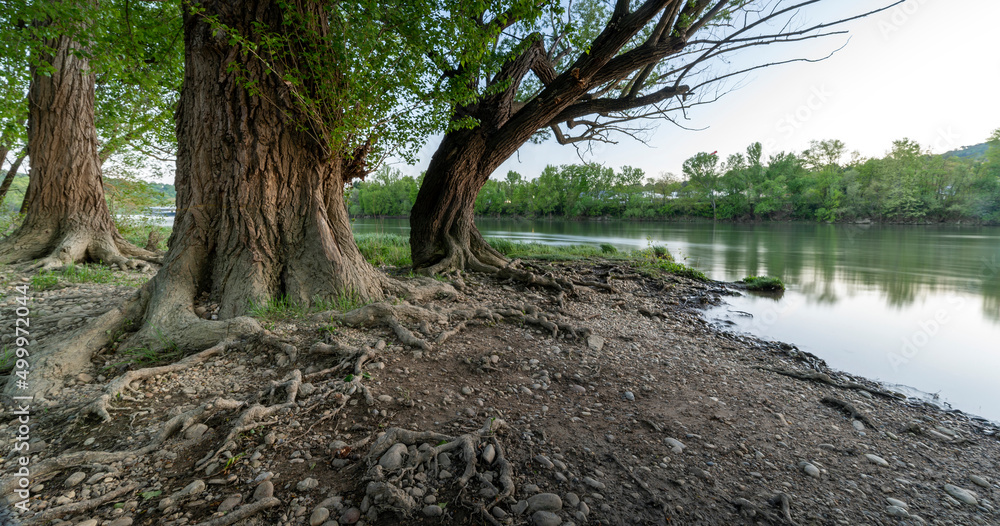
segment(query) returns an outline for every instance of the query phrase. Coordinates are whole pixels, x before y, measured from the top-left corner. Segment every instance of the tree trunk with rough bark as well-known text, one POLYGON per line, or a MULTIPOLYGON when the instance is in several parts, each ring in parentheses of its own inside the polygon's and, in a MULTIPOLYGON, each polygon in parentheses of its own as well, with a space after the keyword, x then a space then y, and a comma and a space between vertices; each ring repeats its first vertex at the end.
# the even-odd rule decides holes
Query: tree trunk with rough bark
MULTIPOLYGON (((302 127, 291 93, 279 77, 266 69, 262 60, 248 59, 198 15, 185 14, 185 76, 177 114, 178 152, 176 182, 178 210, 163 267, 151 283, 150 300, 141 331, 167 330, 169 337, 195 347, 212 345, 232 330, 231 322, 247 328, 257 324, 242 316, 254 305, 281 299, 308 306, 347 293, 365 299, 383 298, 384 276, 365 260, 354 241, 342 195, 348 171, 344 157, 330 151, 302 127), (198 320, 192 311, 196 297, 204 292, 220 307, 218 323, 198 320)), ((254 35, 254 23, 261 23, 273 32, 282 29, 281 11, 274 1, 264 0, 234 1, 220 0, 200 3, 206 15, 217 15, 219 22, 245 35, 254 35)))
POLYGON ((0 206, 2 206, 3 202, 16 175, 21 165, 26 157, 26 152, 22 150, 9 168, 7 173, 0 185, 0 206))
POLYGON ((49 75, 33 67, 29 90, 28 155, 31 159, 30 178, 22 209, 27 209, 27 216, 18 230, 0 242, 0 263, 36 260, 35 267, 54 268, 77 262, 95 261, 135 268, 134 258, 157 262, 158 255, 131 245, 119 234, 112 220, 105 198, 98 154, 98 142, 94 119, 95 78, 83 49, 70 38, 63 36, 47 42, 55 54, 41 57, 55 68, 49 75))

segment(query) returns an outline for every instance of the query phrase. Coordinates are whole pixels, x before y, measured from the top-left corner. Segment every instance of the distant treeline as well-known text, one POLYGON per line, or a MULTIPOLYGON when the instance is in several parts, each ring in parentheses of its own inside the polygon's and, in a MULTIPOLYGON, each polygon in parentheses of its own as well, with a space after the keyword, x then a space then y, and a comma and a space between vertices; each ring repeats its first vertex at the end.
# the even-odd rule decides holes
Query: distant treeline
MULTIPOLYGON (((848 157, 844 143, 837 140, 815 142, 802 154, 783 153, 763 159, 759 142, 749 146, 745 152, 731 155, 723 161, 714 153, 699 153, 684 162, 682 177, 667 173, 651 179, 640 169, 625 166, 618 171, 592 163, 546 167, 538 177, 530 180, 511 170, 503 180, 489 180, 476 199, 475 213, 480 216, 585 218, 664 219, 699 217, 733 220, 786 220, 908 222, 970 221, 1000 224, 1000 129, 987 142, 943 155, 930 155, 912 140, 895 141, 889 153, 881 158, 848 157)), ((422 177, 403 176, 399 170, 386 166, 366 181, 355 183, 348 196, 349 212, 358 216, 408 216, 422 177)))

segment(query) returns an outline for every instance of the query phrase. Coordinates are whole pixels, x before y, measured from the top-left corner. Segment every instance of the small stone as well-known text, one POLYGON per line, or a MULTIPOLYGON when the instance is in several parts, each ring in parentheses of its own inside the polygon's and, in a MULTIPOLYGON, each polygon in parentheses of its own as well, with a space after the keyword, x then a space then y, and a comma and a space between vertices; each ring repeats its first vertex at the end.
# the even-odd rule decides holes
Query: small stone
POLYGON ((570 389, 574 394, 578 394, 580 395, 585 394, 586 390, 587 389, 583 386, 578 384, 573 384, 570 389))
POLYGON ((89 383, 93 382, 94 379, 92 375, 85 373, 80 373, 77 377, 78 380, 82 383, 89 383))
POLYGON ((298 393, 303 397, 307 397, 311 395, 316 391, 316 387, 311 383, 305 382, 300 385, 298 393))
POLYGON ((396 443, 387 450, 382 456, 379 461, 380 466, 387 471, 394 471, 400 469, 403 464, 403 455, 405 455, 407 451, 406 445, 402 443, 396 443))
POLYGON ((503 509, 498 506, 497 506, 492 509, 492 513, 495 518, 499 519, 503 519, 507 517, 507 513, 503 509))
POLYGON ((125 517, 120 517, 115 519, 109 523, 105 523, 109 526, 132 526, 134 519, 131 517, 123 516, 125 517))
POLYGON ((324 507, 317 507, 310 516, 309 521, 310 526, 319 526, 326 522, 330 515, 330 511, 324 507))
POLYGON ((889 467, 889 463, 885 460, 877 455, 871 454, 865 454, 864 456, 871 462, 883 467, 889 467))
POLYGON ((686 447, 685 445, 678 440, 669 437, 665 439, 666 444, 671 447, 672 451, 677 454, 681 454, 686 447))
POLYGON ((572 492, 568 492, 565 496, 564 500, 567 505, 572 508, 576 508, 580 503, 580 499, 578 495, 572 492))
POLYGON ((99 524, 97 519, 90 519, 77 523, 77 525, 75 526, 96 526, 99 524))
POLYGON ((85 446, 89 446, 95 443, 96 442, 96 438, 92 437, 90 437, 86 439, 83 444, 85 446))
POLYGON ((591 335, 587 337, 586 341, 589 349, 593 351, 600 352, 603 348, 605 343, 605 339, 603 337, 595 335, 591 335))
POLYGON ((439 506, 435 504, 424 506, 423 511, 424 516, 429 517, 439 517, 443 515, 443 509, 439 506))
POLYGON ((75 472, 66 479, 65 484, 66 487, 69 488, 73 487, 81 483, 86 477, 86 472, 75 472))
POLYGON ((897 506, 892 505, 887 507, 887 513, 892 516, 903 518, 907 518, 910 516, 908 512, 905 508, 897 506))
POLYGON ((309 477, 301 481, 296 485, 296 489, 301 492, 306 492, 316 488, 319 484, 319 481, 317 479, 309 477))
POLYGON ((384 395, 380 395, 376 398, 381 402, 386 403, 390 403, 394 401, 393 397, 389 395, 383 394, 384 395))
POLYGON ((978 500, 968 490, 949 484, 945 484, 944 491, 957 500, 963 503, 975 506, 978 504, 978 500))
POLYGON ((345 510, 339 519, 340 524, 347 525, 353 524, 357 523, 361 516, 361 510, 355 507, 352 507, 345 510))
POLYGON ((491 464, 495 458, 496 454, 495 447, 491 444, 487 444, 483 450, 482 455, 482 459, 485 464, 491 464))
POLYGON ((556 466, 546 456, 542 455, 537 455, 533 458, 537 463, 546 469, 552 469, 556 466))
POLYGON ((814 465, 810 463, 806 462, 801 462, 800 466, 806 474, 810 476, 815 478, 819 478, 821 473, 819 469, 814 465))
POLYGON ((267 499, 273 496, 274 489, 273 484, 270 480, 265 480, 258 485, 254 493, 253 497, 255 501, 259 501, 267 499))
POLYGON ((531 517, 533 526, 559 526, 562 522, 561 518, 554 513, 547 511, 537 511, 531 517))
POLYGON ((630 391, 626 391, 623 396, 625 400, 630 401, 634 401, 635 399, 634 393, 630 391))
POLYGON ((562 509, 562 499, 557 495, 553 493, 539 493, 527 499, 529 512, 540 511, 546 511, 555 512, 562 509))
POLYGON ((242 495, 236 494, 228 497, 222 501, 218 507, 217 511, 223 513, 227 513, 232 510, 242 502, 242 495))
POLYGON ((908 509, 908 504, 898 499, 892 498, 891 497, 886 499, 887 501, 890 505, 906 509, 907 507, 908 509))
POLYGON ((466 386, 461 389, 461 393, 466 396, 470 396, 474 394, 474 390, 470 387, 466 386))
POLYGON ((207 425, 202 423, 198 423, 187 428, 185 431, 184 435, 186 439, 192 439, 201 437, 209 429, 207 425))
POLYGON ((866 430, 864 425, 861 421, 857 420, 853 420, 852 422, 852 426, 858 431, 862 431, 866 430))
POLYGON ((989 489, 990 485, 988 481, 984 478, 978 475, 973 474, 969 475, 969 479, 975 484, 981 487, 989 489))
POLYGON ((599 490, 603 490, 606 486, 605 484, 590 477, 584 477, 583 480, 584 484, 594 489, 599 490))
POLYGON ((206 483, 199 479, 188 484, 185 488, 180 491, 180 495, 185 496, 191 496, 199 494, 204 491, 206 487, 206 483))
POLYGON ((528 508, 528 504, 526 500, 522 500, 514 504, 511 509, 516 515, 520 515, 524 513, 528 508))

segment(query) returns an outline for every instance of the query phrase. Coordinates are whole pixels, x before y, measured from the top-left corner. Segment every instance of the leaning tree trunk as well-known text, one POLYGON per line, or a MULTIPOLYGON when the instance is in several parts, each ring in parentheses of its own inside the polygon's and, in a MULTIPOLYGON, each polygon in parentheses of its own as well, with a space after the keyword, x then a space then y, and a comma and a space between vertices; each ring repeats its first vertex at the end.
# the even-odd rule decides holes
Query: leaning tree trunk
POLYGON ((431 275, 455 269, 466 269, 493 273, 506 263, 506 258, 490 246, 483 238, 474 223, 474 206, 477 195, 498 165, 486 159, 484 134, 479 129, 452 132, 446 135, 430 162, 410 215, 410 236, 413 267, 431 275))
MULTIPOLYGON (((178 210, 163 267, 150 284, 150 299, 140 335, 164 330, 171 340, 183 340, 186 347, 206 347, 233 331, 233 322, 247 330, 256 323, 242 317, 253 305, 281 299, 309 306, 347 293, 365 299, 381 299, 385 277, 364 259, 353 238, 343 198, 347 170, 342 156, 332 153, 303 127, 287 85, 260 60, 246 55, 197 14, 185 13, 185 74, 177 116, 178 150, 176 181, 178 210), (204 292, 219 306, 219 322, 198 320, 193 311, 195 299, 204 292)), ((218 1, 201 2, 205 15, 217 15, 219 22, 244 35, 254 35, 260 22, 272 32, 283 29, 281 9, 270 0, 218 1)))
POLYGON ((98 154, 98 142, 94 119, 95 78, 83 49, 69 37, 62 36, 46 42, 55 54, 41 57, 55 69, 51 73, 33 67, 29 91, 28 152, 31 162, 29 185, 24 200, 27 216, 19 229, 0 243, 0 263, 38 260, 34 266, 46 268, 59 267, 76 262, 97 261, 131 267, 137 265, 131 258, 157 261, 158 255, 129 244, 118 232, 112 220, 105 198, 98 154))
POLYGON ((0 185, 0 206, 2 206, 3 202, 16 175, 27 154, 23 149, 15 159, 9 168, 7 173, 0 185))

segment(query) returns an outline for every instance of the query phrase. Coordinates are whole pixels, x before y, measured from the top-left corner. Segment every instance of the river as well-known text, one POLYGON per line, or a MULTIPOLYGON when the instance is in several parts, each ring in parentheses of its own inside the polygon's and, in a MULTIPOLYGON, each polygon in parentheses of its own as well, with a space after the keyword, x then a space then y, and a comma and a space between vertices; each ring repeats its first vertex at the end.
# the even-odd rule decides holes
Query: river
MULTIPOLYGON (((826 360, 832 367, 882 381, 894 389, 1000 422, 1000 227, 793 224, 773 223, 754 225, 604 221, 599 222, 479 220, 478 225, 485 236, 553 244, 613 244, 620 248, 643 248, 652 243, 666 245, 676 258, 718 280, 733 281, 752 274, 782 277, 789 289, 779 298, 751 295, 726 298, 727 306, 710 309, 705 315, 727 329, 746 332, 768 339, 789 342, 826 360)), ((404 220, 356 220, 355 231, 408 234, 408 223, 404 220)))

